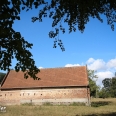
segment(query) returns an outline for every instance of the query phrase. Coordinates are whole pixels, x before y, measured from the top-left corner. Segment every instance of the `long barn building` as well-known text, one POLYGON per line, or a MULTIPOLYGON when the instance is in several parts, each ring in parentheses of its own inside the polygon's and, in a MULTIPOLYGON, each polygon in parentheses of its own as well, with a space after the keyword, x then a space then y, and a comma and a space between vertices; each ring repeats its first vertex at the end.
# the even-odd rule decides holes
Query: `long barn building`
POLYGON ((17 72, 13 70, 10 70, 6 75, 3 80, 1 84, 0 91, 0 104, 9 105, 17 105, 25 103, 31 103, 40 105, 48 102, 52 104, 69 104, 75 102, 82 102, 89 106, 90 102, 90 97, 89 84, 87 72, 87 67, 85 66, 79 66, 75 67, 71 67, 55 68, 51 68, 41 69, 39 73, 36 75, 41 79, 39 80, 35 80, 32 78, 25 79, 24 77, 24 73, 21 71, 17 72))

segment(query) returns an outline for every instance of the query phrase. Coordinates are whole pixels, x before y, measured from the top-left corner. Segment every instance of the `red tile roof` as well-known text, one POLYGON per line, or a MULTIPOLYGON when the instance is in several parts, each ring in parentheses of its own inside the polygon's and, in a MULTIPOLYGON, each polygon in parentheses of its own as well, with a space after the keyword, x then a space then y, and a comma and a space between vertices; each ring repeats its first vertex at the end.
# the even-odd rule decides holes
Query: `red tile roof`
POLYGON ((22 88, 28 88, 45 87, 57 87, 74 86, 88 86, 88 79, 86 66, 78 66, 76 67, 69 67, 57 68, 53 68, 41 69, 39 73, 38 72, 37 76, 42 79, 40 80, 35 80, 32 78, 25 79, 24 77, 24 73, 21 71, 17 72, 13 70, 10 71, 6 77, 6 78, 2 85, 1 89, 5 89, 22 88))

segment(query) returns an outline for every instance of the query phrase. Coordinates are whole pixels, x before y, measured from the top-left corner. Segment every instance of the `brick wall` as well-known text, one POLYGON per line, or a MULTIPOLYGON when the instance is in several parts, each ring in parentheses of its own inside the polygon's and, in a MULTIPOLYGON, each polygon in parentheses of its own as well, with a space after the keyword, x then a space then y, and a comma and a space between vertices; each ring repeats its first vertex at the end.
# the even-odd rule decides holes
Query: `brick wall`
POLYGON ((3 104, 11 105, 14 104, 27 103, 42 104, 46 102, 49 102, 55 104, 65 103, 65 104, 73 102, 83 102, 87 104, 88 104, 89 100, 89 90, 86 89, 88 88, 60 88, 62 89, 58 88, 60 89, 38 89, 22 90, 18 90, 12 91, 14 90, 8 91, 0 91, 0 103, 3 104))

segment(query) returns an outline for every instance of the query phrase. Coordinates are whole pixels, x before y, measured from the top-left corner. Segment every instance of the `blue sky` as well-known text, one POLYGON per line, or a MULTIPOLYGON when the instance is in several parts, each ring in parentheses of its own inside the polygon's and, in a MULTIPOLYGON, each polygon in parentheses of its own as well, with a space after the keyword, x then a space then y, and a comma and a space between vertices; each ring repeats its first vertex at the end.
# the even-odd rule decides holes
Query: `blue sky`
MULTIPOLYGON (((104 19, 104 23, 102 23, 95 19, 90 19, 90 21, 86 26, 84 33, 79 32, 81 31, 72 32, 70 35, 68 31, 68 26, 62 22, 62 24, 66 29, 66 33, 64 34, 63 35, 60 31, 59 38, 60 40, 61 38, 64 45, 66 51, 62 52, 58 45, 57 48, 53 48, 54 40, 48 37, 49 30, 50 31, 54 29, 51 25, 52 24, 52 20, 48 18, 43 19, 43 22, 38 22, 38 21, 34 23, 31 22, 31 17, 33 16, 37 16, 38 14, 38 10, 32 10, 28 12, 22 12, 20 16, 21 16, 21 20, 19 21, 15 21, 13 27, 16 31, 20 31, 22 35, 28 42, 33 43, 33 47, 30 51, 32 52, 34 60, 35 60, 37 67, 50 68, 57 67, 72 66, 85 65, 87 64, 89 69, 92 69, 97 70, 97 75, 99 76, 98 81, 99 86, 101 84, 101 80, 107 77, 111 78, 110 77, 114 76, 114 72, 116 71, 116 28, 115 31, 112 31, 110 26, 108 25, 107 24, 105 17, 103 17, 104 19)), ((17 60, 13 60, 12 67, 15 65, 16 61, 17 60)))

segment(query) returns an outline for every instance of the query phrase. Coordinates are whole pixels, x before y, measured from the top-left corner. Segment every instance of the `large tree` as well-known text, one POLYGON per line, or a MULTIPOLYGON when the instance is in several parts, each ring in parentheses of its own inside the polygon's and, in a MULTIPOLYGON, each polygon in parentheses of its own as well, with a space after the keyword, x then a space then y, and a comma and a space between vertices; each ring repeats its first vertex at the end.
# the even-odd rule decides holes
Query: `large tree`
MULTIPOLYGON (((32 22, 34 22, 38 20, 41 22, 44 17, 48 17, 52 19, 53 19, 52 26, 55 30, 49 32, 49 36, 50 38, 54 38, 58 35, 60 30, 64 33, 65 33, 65 29, 62 24, 63 24, 63 22, 68 24, 70 34, 73 30, 75 32, 77 29, 82 32, 83 32, 85 28, 85 24, 87 24, 88 23, 90 18, 96 18, 103 23, 103 19, 101 19, 101 15, 105 15, 106 16, 108 25, 110 25, 112 30, 114 30, 114 24, 116 21, 116 1, 114 0, 52 0, 48 2, 47 1, 49 0, 1 0, 0 3, 0 69, 3 70, 9 70, 11 65, 12 65, 12 59, 15 58, 17 59, 17 63, 15 67, 16 72, 17 71, 22 70, 24 73, 26 70, 25 77, 28 78, 28 74, 29 75, 35 79, 37 79, 36 75, 39 71, 39 70, 36 66, 29 49, 32 48, 32 44, 26 41, 23 37, 20 32, 15 31, 12 26, 15 20, 20 20, 20 16, 19 15, 23 9, 24 10, 29 11, 29 10, 34 8, 35 7, 36 9, 39 8, 39 15, 36 17, 32 17, 32 22), (42 5, 42 7, 38 6, 42 5)), ((54 42, 54 48, 56 48, 56 44, 58 41, 58 44, 61 48, 63 52, 65 49, 63 46, 62 41, 57 38, 54 42)))
POLYGON ((26 73, 25 74, 24 77, 27 78, 30 76, 34 78, 35 79, 39 79, 36 75, 39 71, 39 70, 35 64, 35 61, 33 60, 31 52, 30 53, 29 48, 32 48, 32 44, 26 41, 25 40, 22 36, 20 32, 16 32, 13 28, 13 24, 15 20, 20 20, 20 16, 19 15, 21 11, 21 9, 24 9, 24 7, 30 8, 31 3, 33 3, 33 0, 32 2, 28 0, 25 2, 22 0, 1 0, 0 3, 0 69, 3 70, 10 70, 10 66, 12 65, 12 59, 15 58, 17 59, 17 62, 15 68, 16 72, 17 71, 21 70, 26 73))
POLYGON ((103 96, 106 97, 116 97, 116 78, 106 78, 102 81, 103 85, 103 90, 105 91, 103 96))

